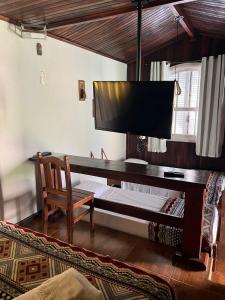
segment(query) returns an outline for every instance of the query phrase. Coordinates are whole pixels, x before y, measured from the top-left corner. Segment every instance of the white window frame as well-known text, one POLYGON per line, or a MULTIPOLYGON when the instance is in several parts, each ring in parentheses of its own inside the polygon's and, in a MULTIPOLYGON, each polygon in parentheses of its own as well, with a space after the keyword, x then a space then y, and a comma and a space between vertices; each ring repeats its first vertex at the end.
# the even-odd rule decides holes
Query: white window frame
MULTIPOLYGON (((173 72, 174 74, 174 80, 175 78, 175 69, 176 67, 176 72, 189 71, 198 71, 199 73, 200 79, 201 81, 201 63, 195 62, 191 63, 185 63, 170 67, 170 72, 173 72)), ((196 135, 192 135, 176 134, 172 134, 171 137, 171 141, 186 142, 196 142, 196 135)), ((176 111, 197 111, 198 113, 199 107, 194 108, 188 107, 174 107, 173 110, 176 111)), ((175 104, 175 99, 176 95, 174 98, 174 102, 175 104)), ((195 125, 196 127, 197 125, 197 121, 195 125)))

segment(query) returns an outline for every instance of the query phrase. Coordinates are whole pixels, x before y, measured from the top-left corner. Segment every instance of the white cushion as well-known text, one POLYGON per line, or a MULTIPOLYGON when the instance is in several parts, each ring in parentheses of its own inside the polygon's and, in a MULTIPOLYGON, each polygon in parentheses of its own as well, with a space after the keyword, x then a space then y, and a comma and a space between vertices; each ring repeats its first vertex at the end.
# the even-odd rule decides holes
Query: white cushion
POLYGON ((94 196, 95 197, 97 198, 109 188, 110 187, 106 185, 98 182, 87 180, 88 181, 84 181, 79 184, 74 186, 75 188, 88 191, 95 193, 94 196))
POLYGON ((125 160, 124 161, 124 162, 135 163, 139 164, 143 164, 147 165, 149 163, 147 161, 139 159, 133 158, 129 158, 125 160))

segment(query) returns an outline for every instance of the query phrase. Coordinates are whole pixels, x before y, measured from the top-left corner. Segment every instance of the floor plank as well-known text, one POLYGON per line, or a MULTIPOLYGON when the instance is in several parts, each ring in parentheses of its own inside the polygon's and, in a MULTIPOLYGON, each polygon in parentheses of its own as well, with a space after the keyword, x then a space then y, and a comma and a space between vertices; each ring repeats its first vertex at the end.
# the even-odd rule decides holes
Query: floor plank
POLYGON ((142 239, 136 246, 132 251, 126 258, 126 262, 133 264, 134 264, 147 270, 150 272, 162 275, 167 277, 170 278, 173 272, 172 259, 172 257, 174 253, 174 249, 169 247, 161 247, 157 244, 147 240, 142 239))
POLYGON ((224 294, 219 294, 213 293, 203 289, 197 288, 187 284, 171 279, 169 282, 174 289, 176 293, 177 300, 223 300, 225 299, 224 294))

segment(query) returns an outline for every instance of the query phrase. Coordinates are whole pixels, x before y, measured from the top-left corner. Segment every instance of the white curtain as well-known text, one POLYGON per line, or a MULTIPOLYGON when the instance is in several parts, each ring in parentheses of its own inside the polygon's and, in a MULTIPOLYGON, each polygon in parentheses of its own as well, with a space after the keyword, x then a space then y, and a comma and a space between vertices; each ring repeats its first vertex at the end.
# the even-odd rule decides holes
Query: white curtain
MULTIPOLYGON (((166 61, 158 62, 160 61, 152 61, 150 67, 150 81, 161 81, 166 80, 168 79, 169 65, 166 61)), ((150 137, 148 139, 148 151, 151 152, 165 153, 167 150, 166 145, 166 141, 165 139, 161 139, 150 137)))
POLYGON ((201 156, 214 157, 220 157, 221 155, 222 148, 224 136, 225 114, 225 107, 224 103, 225 99, 225 55, 220 55, 217 57, 202 58, 201 73, 200 95, 199 104, 199 110, 198 125, 196 145, 196 154, 201 156))

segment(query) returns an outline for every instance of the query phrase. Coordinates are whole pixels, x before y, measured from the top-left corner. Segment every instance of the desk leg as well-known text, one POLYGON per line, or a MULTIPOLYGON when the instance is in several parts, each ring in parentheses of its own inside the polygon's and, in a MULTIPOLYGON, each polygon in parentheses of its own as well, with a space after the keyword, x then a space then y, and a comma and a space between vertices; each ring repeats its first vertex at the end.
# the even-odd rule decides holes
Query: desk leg
POLYGON ((200 270, 205 270, 208 258, 208 254, 201 253, 202 236, 203 218, 204 208, 203 191, 202 189, 190 187, 190 188, 185 194, 184 220, 183 234, 182 253, 177 253, 175 257, 177 261, 179 257, 179 261, 188 262, 189 264, 192 263, 193 267, 200 270))
POLYGON ((185 194, 184 220, 184 227, 183 238, 182 251, 184 256, 194 258, 199 258, 201 247, 202 226, 203 224, 203 210, 204 206, 203 195, 203 190, 196 188, 190 188, 185 194))

